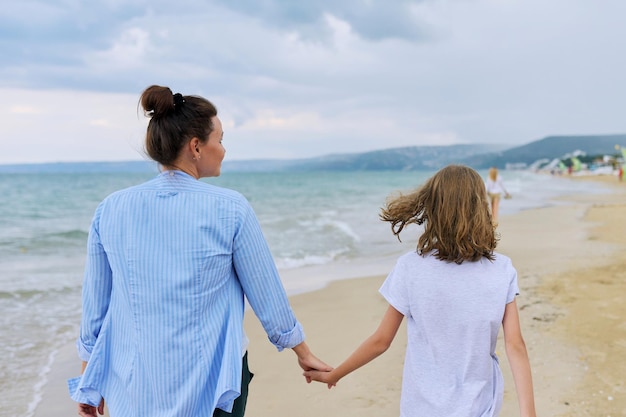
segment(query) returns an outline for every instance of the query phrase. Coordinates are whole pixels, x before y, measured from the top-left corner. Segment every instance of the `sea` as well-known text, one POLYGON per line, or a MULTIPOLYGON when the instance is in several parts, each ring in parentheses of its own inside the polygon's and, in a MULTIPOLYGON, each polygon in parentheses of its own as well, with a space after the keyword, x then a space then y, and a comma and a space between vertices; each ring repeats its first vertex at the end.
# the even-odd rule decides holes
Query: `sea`
MULTIPOLYGON (((93 212, 100 201, 111 192, 143 182, 158 174, 157 170, 142 172, 92 172, 77 169, 67 172, 0 172, 0 417, 32 417, 39 405, 58 351, 77 338, 81 309, 81 284, 85 260, 87 236, 93 212)), ((402 234, 402 242, 392 235, 388 224, 380 221, 378 215, 388 196, 398 192, 410 192, 434 172, 253 172, 222 172, 221 177, 202 180, 239 191, 249 200, 258 217, 288 294, 292 295, 317 289, 334 280, 386 274, 398 256, 415 248, 418 229, 409 229, 402 234)), ((501 172, 505 185, 513 197, 501 202, 501 221, 505 221, 505 216, 522 210, 565 203, 553 199, 568 194, 609 192, 597 184, 530 172, 505 170, 501 172)))

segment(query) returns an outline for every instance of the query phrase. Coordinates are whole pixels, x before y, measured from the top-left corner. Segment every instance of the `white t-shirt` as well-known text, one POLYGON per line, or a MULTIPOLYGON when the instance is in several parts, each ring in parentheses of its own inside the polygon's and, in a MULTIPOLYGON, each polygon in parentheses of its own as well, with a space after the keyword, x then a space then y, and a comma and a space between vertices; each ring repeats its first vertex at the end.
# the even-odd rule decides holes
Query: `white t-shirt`
POLYGON ((390 304, 407 318, 408 340, 404 367, 400 417, 444 416, 449 417, 486 417, 497 416, 502 404, 503 388, 503 379, 495 352, 498 333, 501 326, 506 304, 512 302, 518 293, 517 273, 508 257, 496 253, 494 262, 484 259, 476 262, 450 263, 439 260, 430 254, 424 257, 412 252, 400 257, 379 291, 390 304))
POLYGON ((501 177, 498 175, 495 181, 490 178, 487 179, 486 184, 486 189, 488 193, 495 194, 501 194, 505 193, 506 194, 507 192, 503 184, 501 177))

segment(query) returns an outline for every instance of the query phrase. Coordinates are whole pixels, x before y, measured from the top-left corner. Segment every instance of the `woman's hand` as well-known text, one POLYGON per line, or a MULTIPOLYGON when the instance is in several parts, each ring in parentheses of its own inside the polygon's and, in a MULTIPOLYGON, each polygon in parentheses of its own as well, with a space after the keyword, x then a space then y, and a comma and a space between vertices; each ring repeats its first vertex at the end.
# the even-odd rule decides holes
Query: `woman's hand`
POLYGON ((93 406, 88 404, 78 403, 78 412, 79 416, 84 417, 98 417, 97 414, 104 415, 104 399, 102 399, 98 407, 93 406))
MULTIPOLYGON (((313 354, 306 343, 304 341, 298 345, 293 348, 293 349, 297 356, 299 365, 304 371, 313 371, 315 370, 325 372, 331 371, 333 368, 322 361, 313 354)), ((312 379, 305 377, 308 383, 310 383, 312 379)))

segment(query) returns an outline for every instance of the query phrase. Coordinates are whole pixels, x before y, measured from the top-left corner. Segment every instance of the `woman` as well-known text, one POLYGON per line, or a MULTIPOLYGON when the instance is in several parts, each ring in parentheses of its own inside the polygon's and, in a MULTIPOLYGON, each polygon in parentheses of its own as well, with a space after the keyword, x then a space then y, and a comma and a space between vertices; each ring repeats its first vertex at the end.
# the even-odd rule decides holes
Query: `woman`
POLYGON ((486 183, 486 187, 490 202, 493 221, 497 222, 498 217, 499 205, 501 198, 502 194, 504 194, 505 198, 509 198, 511 196, 505 188, 501 178, 498 173, 498 169, 494 167, 489 169, 488 177, 486 183))
POLYGON ((243 416, 250 373, 247 368, 246 339, 243 330, 244 294, 276 349, 292 348, 303 370, 331 369, 312 354, 304 340, 303 328, 294 316, 254 212, 244 197, 237 192, 198 181, 202 177, 218 176, 225 151, 222 145, 223 130, 216 108, 203 97, 175 95, 168 87, 152 86, 143 91, 140 101, 146 115, 151 117, 147 130, 146 147, 148 155, 162 166, 163 172, 151 181, 111 194, 99 205, 94 215, 88 240, 88 255, 83 286, 83 314, 77 347, 83 363, 83 375, 70 381, 70 390, 82 416, 96 416, 96 410, 102 415, 104 397, 111 416, 243 416))

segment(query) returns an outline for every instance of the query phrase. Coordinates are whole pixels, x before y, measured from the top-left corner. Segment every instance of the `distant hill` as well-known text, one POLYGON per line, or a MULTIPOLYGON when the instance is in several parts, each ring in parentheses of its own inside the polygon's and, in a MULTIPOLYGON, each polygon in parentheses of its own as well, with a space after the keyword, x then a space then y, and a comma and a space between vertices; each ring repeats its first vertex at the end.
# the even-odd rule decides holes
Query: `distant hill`
POLYGON ((564 158, 568 154, 578 150, 590 155, 613 155, 621 152, 615 149, 615 145, 626 146, 626 134, 617 134, 613 135, 560 136, 550 136, 525 145, 508 149, 503 151, 470 156, 462 162, 476 168, 487 168, 491 166, 503 168, 508 164, 521 164, 530 165, 534 162, 543 159, 564 158))
POLYGON ((223 170, 260 171, 267 170, 290 171, 310 171, 401 170, 405 171, 420 170, 435 170, 451 163, 460 163, 479 169, 485 169, 493 166, 504 168, 509 164, 528 166, 541 159, 563 158, 576 151, 581 151, 589 155, 613 155, 618 153, 614 145, 626 146, 626 134, 610 135, 562 136, 551 136, 520 146, 511 148, 490 144, 435 146, 418 146, 387 149, 362 153, 328 155, 307 159, 280 161, 267 160, 263 161, 239 161, 225 162, 223 170))
MULTIPOLYGON (((327 155, 313 158, 288 160, 266 160, 224 161, 222 172, 261 172, 320 171, 394 170, 413 171, 424 170, 433 171, 451 163, 461 163, 481 170, 493 166, 505 168, 508 163, 528 166, 541 159, 563 158, 576 151, 581 151, 589 155, 613 155, 618 153, 614 145, 626 146, 626 134, 611 135, 563 136, 551 136, 520 146, 508 149, 503 146, 482 144, 439 146, 421 146, 394 148, 361 153, 327 155)), ((123 162, 96 162, 0 165, 0 173, 57 172, 157 172, 156 163, 149 161, 127 161, 123 162)))
MULTIPOLYGON (((267 170, 306 171, 350 171, 397 170, 412 171, 437 169, 448 164, 461 161, 471 156, 481 154, 494 149, 494 145, 474 144, 470 145, 434 146, 420 146, 396 148, 351 154, 334 154, 313 158, 293 160, 235 161, 225 161, 223 170, 254 171, 267 170)), ((504 145, 495 149, 504 149, 504 145)))

